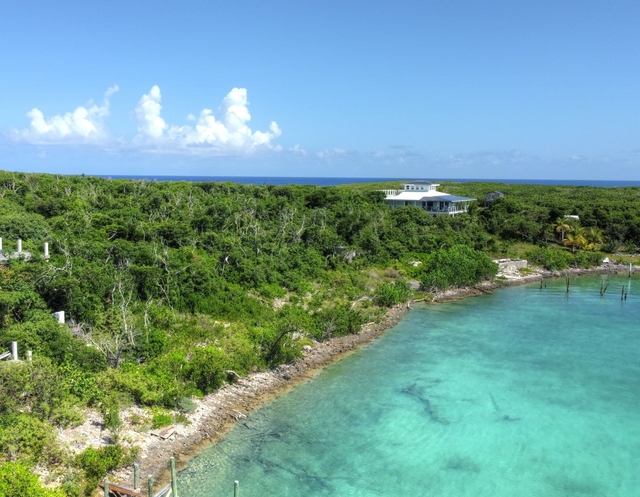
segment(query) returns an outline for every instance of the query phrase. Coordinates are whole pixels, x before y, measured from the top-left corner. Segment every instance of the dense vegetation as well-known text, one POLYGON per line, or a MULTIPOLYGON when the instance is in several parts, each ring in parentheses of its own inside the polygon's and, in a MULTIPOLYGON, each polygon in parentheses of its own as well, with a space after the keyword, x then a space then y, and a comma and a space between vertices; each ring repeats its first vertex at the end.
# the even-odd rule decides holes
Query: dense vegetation
POLYGON ((305 343, 356 332, 366 322, 379 318, 382 309, 410 299, 408 279, 417 280, 427 293, 496 276, 496 267, 487 256, 511 255, 523 241, 533 261, 550 269, 597 264, 602 259, 595 249, 635 251, 640 242, 640 190, 554 187, 473 183, 444 185, 443 190, 480 199, 497 188, 507 194, 487 207, 474 205, 469 215, 434 217, 415 207, 388 210, 377 187, 366 185, 322 188, 311 186, 255 186, 224 183, 150 182, 0 172, 0 230, 5 252, 13 252, 18 237, 34 255, 31 261, 13 259, 0 267, 0 353, 16 340, 22 352, 33 350, 33 362, 0 363, 0 486, 24 469, 38 465, 64 467, 68 477, 63 487, 68 496, 91 490, 106 471, 132 460, 136 453, 118 446, 121 407, 134 402, 149 408, 149 423, 158 426, 182 419, 179 413, 193 408, 190 398, 208 393, 239 376, 296 359, 305 343), (57 444, 53 427, 79 424, 84 406, 99 408, 115 445, 108 452, 91 449, 73 458, 57 444), (64 309, 69 324, 57 324, 50 313, 64 309), (42 258, 43 242, 51 242, 51 260, 42 258), (580 215, 580 223, 563 218, 567 213, 580 215))

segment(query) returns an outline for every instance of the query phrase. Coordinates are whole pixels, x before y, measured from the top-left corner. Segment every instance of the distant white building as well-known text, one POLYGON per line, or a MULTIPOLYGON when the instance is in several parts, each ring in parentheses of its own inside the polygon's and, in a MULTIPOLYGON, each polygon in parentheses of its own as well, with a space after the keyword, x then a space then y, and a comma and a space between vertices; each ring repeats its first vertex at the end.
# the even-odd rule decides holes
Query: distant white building
POLYGON ((442 214, 454 215, 467 212, 470 204, 477 199, 472 198, 452 195, 442 192, 437 191, 439 184, 428 181, 412 181, 414 182, 404 184, 402 190, 384 190, 385 196, 385 202, 392 208, 407 206, 411 205, 422 208, 433 215, 442 214))

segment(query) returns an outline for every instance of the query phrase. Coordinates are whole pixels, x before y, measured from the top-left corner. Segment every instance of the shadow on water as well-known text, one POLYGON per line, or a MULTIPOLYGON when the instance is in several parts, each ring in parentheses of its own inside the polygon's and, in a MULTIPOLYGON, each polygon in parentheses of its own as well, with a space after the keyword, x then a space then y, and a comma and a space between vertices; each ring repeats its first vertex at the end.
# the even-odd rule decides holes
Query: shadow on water
POLYGON ((448 420, 438 414, 437 408, 425 394, 425 387, 418 386, 416 382, 401 390, 401 393, 409 396, 415 399, 421 404, 431 420, 442 425, 449 425, 450 423, 448 420))

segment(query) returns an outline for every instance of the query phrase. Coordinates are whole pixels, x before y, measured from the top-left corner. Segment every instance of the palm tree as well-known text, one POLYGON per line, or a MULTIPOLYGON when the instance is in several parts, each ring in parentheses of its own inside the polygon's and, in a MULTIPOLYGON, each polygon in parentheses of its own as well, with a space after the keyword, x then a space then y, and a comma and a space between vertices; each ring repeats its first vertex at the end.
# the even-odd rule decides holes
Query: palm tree
POLYGON ((573 227, 569 224, 565 218, 558 218, 556 221, 555 231, 561 234, 561 242, 564 242, 565 238, 565 234, 572 231, 573 227))
POLYGON ((565 247, 566 246, 570 247, 575 254, 576 249, 584 249, 588 250, 588 243, 584 233, 584 229, 580 228, 576 228, 574 233, 569 233, 563 243, 565 247))
POLYGON ((594 227, 590 227, 587 231, 585 235, 589 243, 594 245, 598 244, 603 243, 603 233, 601 229, 594 227))

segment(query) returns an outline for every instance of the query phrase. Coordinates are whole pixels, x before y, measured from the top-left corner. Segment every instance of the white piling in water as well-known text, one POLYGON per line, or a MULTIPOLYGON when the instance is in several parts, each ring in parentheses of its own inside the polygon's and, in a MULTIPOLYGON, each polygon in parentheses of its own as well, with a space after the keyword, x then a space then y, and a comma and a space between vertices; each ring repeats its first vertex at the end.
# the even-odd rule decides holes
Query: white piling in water
POLYGON ((18 359, 18 347, 17 342, 13 341, 15 342, 11 342, 11 348, 12 360, 17 361, 18 359))
POLYGON ((22 251, 22 241, 23 240, 19 239, 17 241, 17 252, 19 255, 22 251))
POLYGON ((49 259, 49 246, 48 242, 45 242, 44 245, 44 257, 45 259, 49 259))

